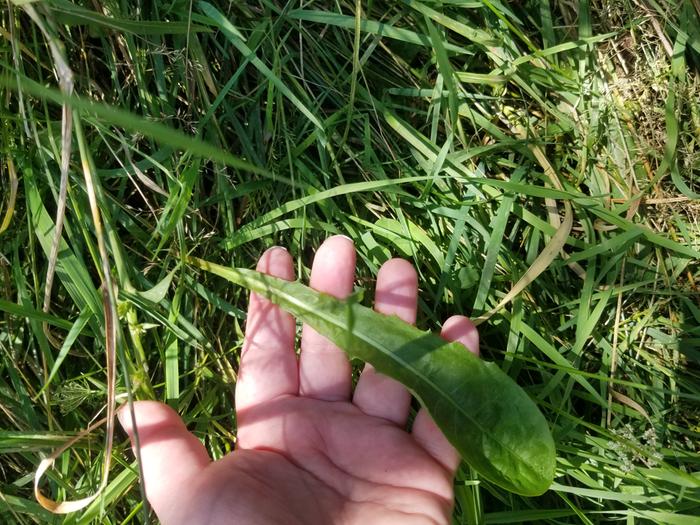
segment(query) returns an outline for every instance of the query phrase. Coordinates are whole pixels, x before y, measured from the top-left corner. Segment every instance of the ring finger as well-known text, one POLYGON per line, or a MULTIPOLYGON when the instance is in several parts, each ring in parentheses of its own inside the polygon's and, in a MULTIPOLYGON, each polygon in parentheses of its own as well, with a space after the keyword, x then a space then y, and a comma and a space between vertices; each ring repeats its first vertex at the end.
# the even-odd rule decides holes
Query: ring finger
MULTIPOLYGON (((402 426, 406 423, 409 412, 411 397, 405 387, 395 380, 377 372, 371 365, 366 364, 357 384, 352 402, 368 415, 384 418, 402 426)), ((375 297, 375 310, 380 313, 397 316, 406 322, 414 324, 416 319, 418 286, 416 271, 408 261, 401 259, 392 259, 383 264, 378 273, 375 297)))

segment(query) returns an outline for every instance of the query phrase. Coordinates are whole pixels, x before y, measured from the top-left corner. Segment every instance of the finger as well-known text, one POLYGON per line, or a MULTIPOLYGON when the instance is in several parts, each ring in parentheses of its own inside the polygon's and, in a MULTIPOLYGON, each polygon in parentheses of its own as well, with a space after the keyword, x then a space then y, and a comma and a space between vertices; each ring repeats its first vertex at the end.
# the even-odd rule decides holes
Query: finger
MULTIPOLYGON (((346 354, 311 327, 304 324, 301 343, 301 352, 299 365, 300 395, 325 400, 346 400, 350 398, 351 382, 351 368, 346 354)), ((351 240, 343 236, 333 236, 326 240, 317 251, 313 263, 310 280, 311 287, 339 298, 344 298, 352 292, 355 272, 355 249, 351 240)))
MULTIPOLYGON (((167 405, 153 401, 140 401, 133 404, 135 418, 139 441, 146 495, 150 503, 162 521, 167 522, 167 516, 173 502, 188 495, 194 478, 211 462, 202 443, 188 431, 178 414, 167 405)), ((134 427, 129 407, 124 407, 117 414, 122 426, 134 445, 134 427)))
MULTIPOLYGON (((459 454, 448 441, 425 409, 421 407, 414 422, 412 432, 416 441, 450 472, 454 474, 460 462, 459 454)), ((479 355, 479 336, 475 325, 467 318, 463 316, 452 316, 444 324, 440 335, 446 340, 459 342, 474 354, 479 355)))
MULTIPOLYGON (((296 357, 294 350, 295 334, 295 321, 293 317, 257 294, 251 293, 244 341, 236 386, 236 409, 239 413, 255 405, 264 403, 279 396, 287 394, 296 395, 298 391, 298 377, 296 357)), ((285 248, 275 247, 267 250, 258 261, 257 270, 287 280, 294 280, 293 260, 285 248)))
MULTIPOLYGON (((418 286, 416 271, 408 261, 401 259, 393 259, 386 262, 378 271, 375 298, 375 310, 384 314, 397 316, 409 323, 414 324, 416 319, 418 286)), ((375 371, 374 367, 367 363, 360 377, 354 394, 353 403, 368 415, 384 418, 404 426, 408 416, 411 396, 404 386, 394 380, 375 371)))

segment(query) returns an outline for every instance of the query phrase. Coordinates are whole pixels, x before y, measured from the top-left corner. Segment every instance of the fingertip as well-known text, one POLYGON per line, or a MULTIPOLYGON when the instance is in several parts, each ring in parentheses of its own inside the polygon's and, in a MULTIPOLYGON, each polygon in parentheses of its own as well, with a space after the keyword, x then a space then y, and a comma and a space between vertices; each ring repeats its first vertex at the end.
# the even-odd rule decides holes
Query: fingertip
POLYGON ((416 270, 411 262, 402 258, 392 258, 383 263, 377 274, 377 281, 386 279, 395 280, 400 279, 406 282, 415 282, 417 288, 417 281, 418 279, 416 270))
POLYGON ((287 280, 294 280, 294 270, 292 257, 288 251, 283 246, 275 246, 266 250, 259 259, 256 269, 261 272, 287 280))
POLYGON ((353 288, 356 262, 356 254, 354 244, 351 239, 343 235, 335 235, 325 240, 318 249, 314 257, 310 279, 310 286, 319 291, 330 294, 336 297, 342 298, 350 294, 353 288))
MULTIPOLYGON (((136 426, 141 447, 146 447, 159 444, 172 438, 182 439, 188 442, 195 450, 199 450, 200 443, 188 430, 179 414, 167 404, 150 400, 133 402, 133 418, 129 404, 117 410, 117 417, 121 426, 130 438, 134 438, 134 429, 133 424, 135 419, 136 426)), ((200 457, 208 457, 202 447, 200 457)))
POLYGON ((286 247, 280 245, 276 245, 266 249, 261 257, 262 258, 264 258, 266 254, 272 254, 276 252, 283 253, 281 254, 289 253, 286 247))
POLYGON ((452 341, 459 342, 475 355, 479 356, 479 334, 477 329, 473 322, 467 317, 459 315, 454 315, 447 319, 443 325, 441 332, 441 336, 448 341, 452 341))
POLYGON ((326 239, 322 245, 340 243, 352 246, 354 247, 354 241, 349 236, 342 234, 337 234, 331 236, 326 239))
POLYGON ((178 423, 184 425, 181 421, 180 416, 169 406, 163 403, 145 400, 133 402, 133 419, 132 416, 131 407, 127 404, 119 409, 116 414, 119 422, 125 432, 131 437, 134 432, 133 423, 135 418, 137 427, 140 434, 143 429, 175 425, 178 423))
POLYGON ((335 237, 339 237, 345 239, 350 242, 354 245, 354 243, 353 239, 346 235, 342 234, 338 234, 331 237, 331 238, 335 237))
POLYGON ((418 278, 416 270, 409 261, 399 258, 393 258, 384 263, 378 271, 375 295, 375 310, 386 315, 396 315, 406 322, 414 324, 416 319, 418 290, 418 278))

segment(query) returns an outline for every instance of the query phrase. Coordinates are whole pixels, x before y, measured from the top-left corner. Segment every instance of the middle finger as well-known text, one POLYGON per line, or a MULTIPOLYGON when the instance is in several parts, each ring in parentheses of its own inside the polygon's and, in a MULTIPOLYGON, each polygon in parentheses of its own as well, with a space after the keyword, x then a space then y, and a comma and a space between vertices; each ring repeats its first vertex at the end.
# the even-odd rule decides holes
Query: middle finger
MULTIPOLYGON (((346 400, 350 398, 351 380, 351 367, 346 354, 336 346, 308 325, 304 325, 302 335, 299 368, 300 385, 299 390, 300 395, 328 401, 346 400)), ((310 280, 310 287, 341 299, 346 297, 352 292, 355 272, 355 249, 351 240, 343 236, 334 236, 327 239, 317 251, 313 262, 310 280)))
MULTIPOLYGON (((406 423, 409 412, 411 397, 407 389, 397 381, 377 372, 372 365, 366 364, 357 384, 352 402, 366 414, 390 420, 402 426, 406 423)), ((416 319, 418 286, 416 271, 408 261, 401 259, 392 259, 383 264, 378 273, 375 295, 375 311, 385 314, 397 316, 406 322, 414 324, 416 319)))

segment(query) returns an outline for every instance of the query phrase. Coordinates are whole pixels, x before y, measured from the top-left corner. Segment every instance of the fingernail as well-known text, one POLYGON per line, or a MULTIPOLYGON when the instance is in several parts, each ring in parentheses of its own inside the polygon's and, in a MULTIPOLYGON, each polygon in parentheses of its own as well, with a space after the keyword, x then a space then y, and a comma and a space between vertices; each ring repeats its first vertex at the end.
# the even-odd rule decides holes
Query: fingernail
POLYGON ((346 235, 342 234, 338 234, 337 236, 347 239, 349 241, 354 244, 354 243, 353 239, 346 235))
POLYGON ((280 258, 286 258, 289 253, 285 247, 281 246, 275 246, 268 249, 264 254, 263 258, 267 258, 269 265, 271 261, 277 260, 280 258))

